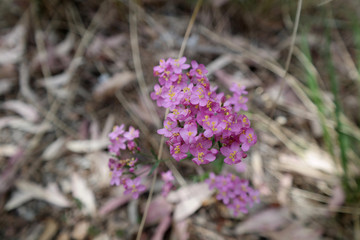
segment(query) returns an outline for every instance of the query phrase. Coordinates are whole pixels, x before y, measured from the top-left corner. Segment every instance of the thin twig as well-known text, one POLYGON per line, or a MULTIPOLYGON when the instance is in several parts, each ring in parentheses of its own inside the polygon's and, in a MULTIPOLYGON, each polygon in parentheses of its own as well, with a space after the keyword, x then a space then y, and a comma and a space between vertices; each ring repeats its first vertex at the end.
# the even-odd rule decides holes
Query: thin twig
POLYGON ((198 0, 191 18, 186 31, 185 34, 181 47, 180 51, 179 52, 178 58, 180 58, 182 57, 186 47, 187 42, 189 37, 194 23, 199 10, 202 4, 202 1, 204 0, 198 0))
POLYGON ((280 98, 280 96, 281 96, 285 86, 286 78, 285 78, 288 72, 289 67, 291 60, 293 52, 297 34, 301 12, 302 6, 302 0, 298 0, 297 10, 296 15, 294 27, 293 31, 292 36, 290 47, 287 58, 285 66, 285 69, 282 78, 282 80, 279 92, 272 105, 269 116, 272 118, 274 114, 276 105, 280 98))
POLYGON ((155 107, 150 100, 145 81, 141 63, 141 59, 140 54, 138 37, 137 28, 137 21, 138 9, 135 5, 134 1, 130 1, 129 4, 130 12, 129 16, 130 34, 130 40, 134 65, 135 68, 136 78, 138 82, 142 96, 146 106, 149 111, 151 116, 157 127, 160 127, 161 125, 160 119, 156 113, 155 107))

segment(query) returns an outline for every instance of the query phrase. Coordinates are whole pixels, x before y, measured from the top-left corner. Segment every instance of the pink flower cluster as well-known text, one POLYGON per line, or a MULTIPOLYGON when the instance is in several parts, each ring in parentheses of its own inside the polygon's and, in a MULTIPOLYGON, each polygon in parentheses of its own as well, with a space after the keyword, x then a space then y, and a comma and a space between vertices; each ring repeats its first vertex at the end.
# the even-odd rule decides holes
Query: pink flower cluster
POLYGON ((112 178, 110 184, 113 185, 123 185, 125 189, 125 194, 132 194, 132 197, 136 199, 138 198, 141 192, 145 191, 145 186, 141 184, 141 181, 140 177, 132 178, 134 175, 135 165, 138 161, 138 159, 133 157, 128 157, 135 154, 139 149, 135 141, 135 139, 139 137, 139 130, 136 130, 134 127, 130 126, 128 131, 124 131, 124 123, 120 126, 115 126, 112 132, 108 136, 111 143, 108 147, 110 153, 111 153, 115 156, 109 159, 108 165, 111 172, 112 178))
POLYGON ((257 137, 254 131, 250 126, 250 122, 246 115, 237 112, 241 110, 247 110, 246 102, 249 100, 243 95, 247 94, 244 87, 234 83, 230 89, 233 95, 227 97, 222 93, 216 93, 217 87, 212 87, 206 75, 207 71, 203 64, 199 64, 195 61, 191 61, 191 66, 185 63, 187 58, 183 57, 179 59, 160 60, 160 64, 154 68, 154 75, 158 77, 159 83, 154 86, 154 92, 151 93, 151 98, 157 101, 158 106, 170 109, 170 112, 164 122, 163 128, 158 130, 158 133, 168 138, 167 144, 170 146, 170 152, 175 160, 179 161, 186 158, 190 152, 192 156, 192 161, 199 165, 206 164, 215 160, 220 152, 225 157, 224 162, 228 164, 236 164, 240 162, 247 156, 246 152, 256 143, 257 137))
POLYGON ((174 186, 174 177, 171 171, 171 170, 166 171, 168 172, 163 172, 161 175, 162 179, 164 182, 164 184, 162 188, 162 196, 165 197, 167 196, 170 191, 174 186))
POLYGON ((210 173, 210 177, 204 181, 209 184, 209 189, 216 189, 217 193, 216 198, 224 203, 228 208, 232 210, 236 217, 240 212, 244 213, 248 213, 248 207, 252 207, 254 203, 259 203, 259 192, 250 187, 248 180, 240 179, 237 175, 229 174, 225 176, 221 175, 215 175, 214 173, 210 173))

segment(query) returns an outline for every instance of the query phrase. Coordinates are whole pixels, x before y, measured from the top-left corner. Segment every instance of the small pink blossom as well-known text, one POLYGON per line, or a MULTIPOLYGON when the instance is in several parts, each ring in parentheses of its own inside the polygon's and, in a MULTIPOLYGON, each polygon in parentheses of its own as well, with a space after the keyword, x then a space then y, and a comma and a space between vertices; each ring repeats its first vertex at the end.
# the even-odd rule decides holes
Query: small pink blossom
POLYGON ((141 180, 140 177, 138 177, 134 179, 126 179, 125 186, 125 190, 124 194, 128 194, 131 193, 133 198, 136 199, 140 196, 138 195, 143 192, 146 188, 145 186, 141 184, 141 180))
POLYGON ((239 139, 242 144, 243 145, 241 147, 244 152, 248 151, 252 145, 254 145, 257 141, 257 137, 253 129, 251 128, 250 128, 245 131, 245 134, 242 134, 239 139))

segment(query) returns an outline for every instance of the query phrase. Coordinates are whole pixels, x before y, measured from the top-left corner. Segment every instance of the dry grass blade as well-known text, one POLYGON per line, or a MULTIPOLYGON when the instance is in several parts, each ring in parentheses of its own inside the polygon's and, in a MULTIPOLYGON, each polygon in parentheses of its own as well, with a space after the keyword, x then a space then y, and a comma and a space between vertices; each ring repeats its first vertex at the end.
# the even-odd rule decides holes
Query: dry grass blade
POLYGON ((132 55, 135 67, 136 77, 137 80, 140 87, 140 89, 142 96, 149 111, 153 120, 156 124, 157 128, 161 126, 161 122, 160 119, 156 113, 156 111, 154 105, 150 99, 149 96, 147 89, 141 64, 141 59, 140 54, 138 37, 137 28, 137 15, 139 14, 136 7, 133 5, 135 5, 134 1, 131 0, 129 3, 130 11, 129 19, 130 27, 130 40, 132 51, 132 55))

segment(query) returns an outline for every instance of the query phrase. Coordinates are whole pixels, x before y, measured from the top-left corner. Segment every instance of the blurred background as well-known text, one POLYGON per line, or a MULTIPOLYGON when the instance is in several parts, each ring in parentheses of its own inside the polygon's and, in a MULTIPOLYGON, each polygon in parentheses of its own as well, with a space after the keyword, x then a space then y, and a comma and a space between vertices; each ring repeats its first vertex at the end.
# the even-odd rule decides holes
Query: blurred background
MULTIPOLYGON (((122 194, 122 189, 109 186, 110 177, 107 165, 107 135, 115 124, 133 125, 140 130, 142 148, 148 153, 158 151, 160 137, 155 133, 162 123, 165 110, 156 107, 148 96, 156 82, 152 69, 162 58, 177 57, 196 1, 162 0, 124 1, 118 0, 0 0, 0 239, 98 239, 135 239, 148 194, 144 193, 136 202, 122 194)), ((209 80, 225 93, 233 81, 246 86, 249 93, 248 115, 259 139, 246 160, 248 170, 243 174, 260 193, 261 201, 248 214, 235 217, 198 183, 199 191, 192 197, 193 207, 190 211, 180 196, 172 204, 159 198, 161 186, 155 188, 154 200, 141 239, 360 239, 360 2, 356 0, 305 0, 301 1, 203 0, 184 52, 188 60, 195 60, 209 68, 209 80), (174 211, 183 212, 181 219, 172 219, 174 211)), ((190 183, 197 182, 208 166, 197 167, 191 161, 177 162, 169 160, 171 168, 176 168, 180 189, 186 189, 190 183)), ((167 149, 163 157, 171 159, 167 149)), ((167 170, 167 166, 160 165, 161 170, 167 170)))

